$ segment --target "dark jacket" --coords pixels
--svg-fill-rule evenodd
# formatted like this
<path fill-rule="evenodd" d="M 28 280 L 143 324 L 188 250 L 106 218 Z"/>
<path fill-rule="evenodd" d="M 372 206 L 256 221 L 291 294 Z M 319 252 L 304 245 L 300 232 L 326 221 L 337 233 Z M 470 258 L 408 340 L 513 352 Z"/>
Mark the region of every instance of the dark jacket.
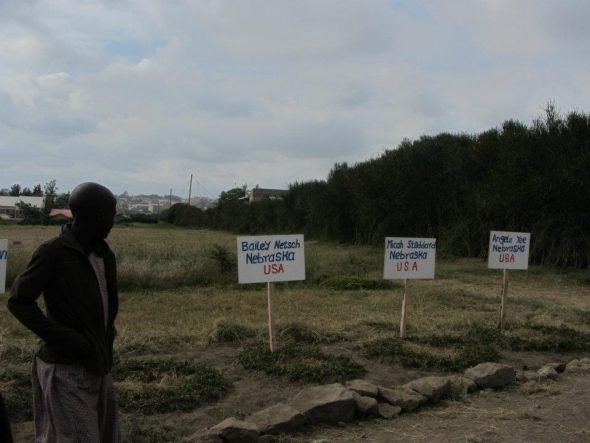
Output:
<path fill-rule="evenodd" d="M 118 298 L 115 256 L 106 243 L 102 240 L 95 248 L 104 261 L 109 299 L 108 325 L 105 331 L 103 306 L 97 277 L 84 250 L 71 231 L 69 225 L 65 225 L 60 235 L 40 245 L 34 253 L 28 266 L 12 285 L 8 302 L 8 309 L 28 328 L 41 338 L 42 342 L 36 356 L 46 362 L 79 365 L 97 374 L 105 374 L 110 372 L 113 359 L 113 343 L 115 334 L 114 321 L 118 311 Z M 43 293 L 47 316 L 41 311 L 35 301 Z"/>

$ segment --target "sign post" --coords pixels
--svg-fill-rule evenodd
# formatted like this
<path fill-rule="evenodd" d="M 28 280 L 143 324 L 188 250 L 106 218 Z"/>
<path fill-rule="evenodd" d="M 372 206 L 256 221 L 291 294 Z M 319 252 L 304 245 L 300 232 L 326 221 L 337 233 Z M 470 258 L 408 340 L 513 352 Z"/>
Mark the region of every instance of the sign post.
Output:
<path fill-rule="evenodd" d="M 406 323 L 407 317 L 406 312 L 409 295 L 408 294 L 408 279 L 433 279 L 435 269 L 436 239 L 432 238 L 420 238 L 386 237 L 385 242 L 384 273 L 384 279 L 402 279 L 404 282 L 404 290 L 400 326 L 400 338 L 404 338 L 406 334 Z"/>
<path fill-rule="evenodd" d="M 488 256 L 488 269 L 503 269 L 503 276 L 501 298 L 501 306 L 499 320 L 499 329 L 503 331 L 505 322 L 509 280 L 509 270 L 512 269 L 528 270 L 530 239 L 530 233 L 509 232 L 499 231 L 490 231 L 490 238 Z"/>
<path fill-rule="evenodd" d="M 5 293 L 6 275 L 7 266 L 8 252 L 8 239 L 0 239 L 0 294 Z"/>
<path fill-rule="evenodd" d="M 274 282 L 287 281 L 305 280 L 304 236 L 302 234 L 292 235 L 250 236 L 237 238 L 238 278 L 239 283 L 267 283 L 268 318 L 270 351 L 275 351 L 275 316 L 272 292 Z"/>
<path fill-rule="evenodd" d="M 275 348 L 275 333 L 274 335 L 275 327 L 275 322 L 274 309 L 272 297 L 272 291 L 273 283 L 267 281 L 267 293 L 268 315 L 269 337 L 269 344 L 271 352 L 274 352 Z"/>

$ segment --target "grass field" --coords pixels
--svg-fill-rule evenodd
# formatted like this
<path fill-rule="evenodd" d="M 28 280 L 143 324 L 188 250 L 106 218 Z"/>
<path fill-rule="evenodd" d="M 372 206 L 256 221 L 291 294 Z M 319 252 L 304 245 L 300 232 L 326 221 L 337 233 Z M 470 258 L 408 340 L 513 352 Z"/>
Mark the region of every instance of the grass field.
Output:
<path fill-rule="evenodd" d="M 341 380 L 363 376 L 376 382 L 393 383 L 418 372 L 457 371 L 470 364 L 485 360 L 529 361 L 532 353 L 558 355 L 590 351 L 590 272 L 535 268 L 511 273 L 506 331 L 500 334 L 496 329 L 500 302 L 501 271 L 487 270 L 484 260 L 444 258 L 437 261 L 436 280 L 409 282 L 408 339 L 398 339 L 402 285 L 382 280 L 383 249 L 306 241 L 306 281 L 276 284 L 275 301 L 281 353 L 266 353 L 267 330 L 266 295 L 265 285 L 238 285 L 235 258 L 235 236 L 226 233 L 159 226 L 116 227 L 108 239 L 118 258 L 121 303 L 117 326 L 119 333 L 115 344 L 118 362 L 114 370 L 124 417 L 125 432 L 127 441 L 174 441 L 231 415 L 244 415 L 274 400 L 281 400 L 307 383 Z M 6 311 L 4 295 L 0 298 L 0 390 L 7 396 L 14 422 L 30 421 L 30 403 L 28 371 L 31 352 L 37 340 Z M 59 232 L 57 227 L 0 227 L 0 238 L 9 238 L 8 286 L 25 265 L 36 245 Z M 19 432 L 28 433 L 26 425 L 18 425 Z"/>

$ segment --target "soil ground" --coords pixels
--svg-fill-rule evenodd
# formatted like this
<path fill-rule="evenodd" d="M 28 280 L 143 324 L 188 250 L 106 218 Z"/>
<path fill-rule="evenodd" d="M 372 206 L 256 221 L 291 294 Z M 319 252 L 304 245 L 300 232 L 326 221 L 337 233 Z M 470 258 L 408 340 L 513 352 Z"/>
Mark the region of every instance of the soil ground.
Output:
<path fill-rule="evenodd" d="M 320 427 L 303 434 L 281 438 L 281 442 L 301 443 L 306 442 L 324 443 L 333 442 L 482 442 L 590 442 L 590 374 L 562 374 L 556 382 L 516 384 L 501 391 L 483 391 L 470 395 L 462 401 L 445 401 L 440 404 L 420 409 L 417 413 L 404 414 L 393 420 L 373 420 L 358 422 L 342 427 Z M 257 373 L 246 372 L 235 362 L 240 347 L 221 346 L 214 348 L 209 347 L 174 357 L 193 358 L 224 368 L 223 374 L 233 382 L 233 388 L 228 395 L 216 403 L 202 407 L 190 413 L 157 415 L 133 428 L 135 433 L 139 429 L 144 437 L 129 433 L 130 425 L 124 426 L 125 441 L 158 441 L 156 430 L 164 431 L 177 442 L 201 432 L 229 416 L 244 417 L 255 411 L 290 398 L 307 385 L 294 383 Z M 364 378 L 380 385 L 394 386 L 430 373 L 405 368 L 393 364 L 362 360 L 368 372 Z M 568 361 L 576 355 L 537 353 L 511 353 L 503 360 L 520 370 L 523 366 L 535 368 L 552 361 Z M 15 426 L 15 442 L 33 442 L 33 424 L 28 422 Z M 329 351 L 348 354 L 346 348 L 329 349 Z"/>
<path fill-rule="evenodd" d="M 562 375 L 558 381 L 543 383 L 530 382 L 500 391 L 487 390 L 471 395 L 465 401 L 447 401 L 412 414 L 405 414 L 391 421 L 378 421 L 360 423 L 339 429 L 323 429 L 305 438 L 293 442 L 458 442 L 590 442 L 590 375 Z"/>

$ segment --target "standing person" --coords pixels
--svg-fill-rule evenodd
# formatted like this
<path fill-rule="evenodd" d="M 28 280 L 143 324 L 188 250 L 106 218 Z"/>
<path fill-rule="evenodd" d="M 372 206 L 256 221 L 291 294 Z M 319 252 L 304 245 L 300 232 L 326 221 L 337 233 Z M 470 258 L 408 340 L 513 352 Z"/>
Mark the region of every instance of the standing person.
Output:
<path fill-rule="evenodd" d="M 7 307 L 16 318 L 41 339 L 32 367 L 33 395 L 36 442 L 51 443 L 77 442 L 84 443 L 108 443 L 121 441 L 116 399 L 112 378 L 110 373 L 113 359 L 114 323 L 118 309 L 118 299 L 115 256 L 105 241 L 113 225 L 116 211 L 116 198 L 106 187 L 95 183 L 82 183 L 73 190 L 69 202 L 74 222 L 63 226 L 61 234 L 39 246 L 25 270 L 12 285 Z M 46 309 L 45 313 L 39 308 L 36 301 L 43 293 Z"/>

